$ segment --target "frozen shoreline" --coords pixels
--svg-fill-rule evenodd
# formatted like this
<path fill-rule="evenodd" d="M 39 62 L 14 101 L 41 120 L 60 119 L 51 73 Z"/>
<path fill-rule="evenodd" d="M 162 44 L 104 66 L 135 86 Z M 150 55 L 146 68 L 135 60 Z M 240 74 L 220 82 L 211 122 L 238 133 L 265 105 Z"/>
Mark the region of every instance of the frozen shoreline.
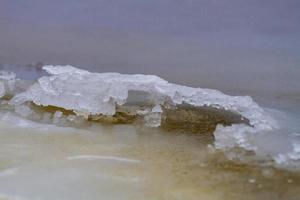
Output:
<path fill-rule="evenodd" d="M 186 87 L 170 83 L 158 77 L 149 75 L 126 75 L 115 73 L 93 73 L 70 66 L 43 66 L 50 75 L 39 78 L 37 82 L 22 86 L 23 82 L 15 77 L 13 73 L 3 73 L 2 77 L 3 91 L 3 96 L 9 94 L 13 97 L 10 101 L 4 103 L 20 116 L 30 119 L 34 119 L 38 122 L 60 125 L 69 122 L 65 126 L 72 126 L 73 123 L 84 123 L 85 120 L 90 119 L 90 115 L 114 116 L 123 105 L 132 104 L 132 98 L 137 96 L 130 96 L 132 91 L 137 92 L 140 103 L 147 105 L 140 107 L 132 107 L 124 113 L 129 112 L 129 120 L 134 119 L 131 116 L 137 115 L 143 118 L 146 126 L 155 127 L 161 126 L 162 120 L 167 117 L 164 110 L 170 106 L 177 107 L 182 104 L 189 104 L 196 107 L 211 107 L 216 109 L 215 114 L 209 110 L 202 110 L 196 111 L 200 114 L 204 111 L 209 113 L 209 115 L 218 115 L 219 109 L 221 113 L 227 111 L 241 115 L 234 117 L 241 118 L 239 124 L 217 125 L 214 135 L 215 140 L 214 145 L 218 149 L 230 152 L 236 148 L 242 148 L 248 151 L 254 151 L 259 160 L 262 155 L 266 160 L 270 156 L 276 162 L 275 166 L 296 170 L 300 167 L 300 153 L 298 149 L 299 146 L 297 137 L 292 138 L 289 133 L 284 136 L 288 130 L 280 125 L 287 119 L 273 118 L 272 112 L 267 111 L 262 108 L 249 97 L 237 97 L 226 95 L 216 90 Z M 31 102 L 43 106 L 52 106 L 65 109 L 68 113 L 57 111 L 49 114 L 47 110 L 33 110 L 27 104 Z M 279 149 L 276 149 L 269 144 L 271 140 L 275 144 L 281 141 L 286 145 L 279 145 Z M 182 112 L 173 112 L 173 114 L 180 115 L 191 112 L 184 108 Z M 3 114 L 1 120 L 11 121 L 9 114 Z M 190 120 L 183 123 L 192 123 L 194 119 L 192 114 Z M 126 115 L 122 114 L 122 121 L 126 120 Z M 249 121 L 249 124 L 243 122 L 244 118 Z M 233 117 L 226 114 L 225 118 Z M 94 118 L 100 119 L 104 118 L 95 116 Z M 29 120 L 25 124 L 30 124 Z M 25 123 L 20 121 L 20 125 Z M 278 117 L 283 114 L 277 114 Z M 201 121 L 201 117 L 197 119 Z"/>

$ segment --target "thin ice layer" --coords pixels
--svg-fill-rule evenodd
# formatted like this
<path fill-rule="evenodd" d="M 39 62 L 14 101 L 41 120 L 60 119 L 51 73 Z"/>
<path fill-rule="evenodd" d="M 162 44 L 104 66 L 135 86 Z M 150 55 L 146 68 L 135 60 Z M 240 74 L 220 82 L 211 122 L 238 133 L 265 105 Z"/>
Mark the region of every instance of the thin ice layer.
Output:
<path fill-rule="evenodd" d="M 113 115 L 116 111 L 116 106 L 125 104 L 128 97 L 129 91 L 136 91 L 148 94 L 148 100 L 155 105 L 162 105 L 166 103 L 175 105 L 185 103 L 196 106 L 210 106 L 227 110 L 238 113 L 250 120 L 251 125 L 257 128 L 272 129 L 274 125 L 263 109 L 258 106 L 250 97 L 229 96 L 224 94 L 219 91 L 215 90 L 188 87 L 170 83 L 156 76 L 150 75 L 140 75 L 142 74 L 131 75 L 115 73 L 93 73 L 70 66 L 44 66 L 43 68 L 51 75 L 42 77 L 26 91 L 15 96 L 12 101 L 13 104 L 21 104 L 28 101 L 31 101 L 38 105 L 42 105 L 46 106 L 50 105 L 64 108 L 68 110 L 72 110 L 79 114 L 87 115 L 94 114 Z"/>

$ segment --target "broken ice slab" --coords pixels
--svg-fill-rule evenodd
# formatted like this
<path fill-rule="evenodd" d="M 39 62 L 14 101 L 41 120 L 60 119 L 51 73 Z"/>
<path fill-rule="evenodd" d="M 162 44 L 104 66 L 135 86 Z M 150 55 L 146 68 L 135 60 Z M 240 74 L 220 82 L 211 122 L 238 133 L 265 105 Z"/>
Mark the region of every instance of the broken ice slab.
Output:
<path fill-rule="evenodd" d="M 70 66 L 45 66 L 42 68 L 51 75 L 41 77 L 38 81 L 26 90 L 14 96 L 10 103 L 15 106 L 23 104 L 27 102 L 32 102 L 38 106 L 59 108 L 76 115 L 92 121 L 97 121 L 113 123 L 134 123 L 142 118 L 146 125 L 154 127 L 162 125 L 162 127 L 171 127 L 170 123 L 180 128 L 192 130 L 192 132 L 213 132 L 217 124 L 221 124 L 227 126 L 231 124 L 240 123 L 250 125 L 254 132 L 258 132 L 275 128 L 277 124 L 261 107 L 248 96 L 230 96 L 216 90 L 189 87 L 170 83 L 159 77 L 151 75 L 145 75 L 137 74 L 133 75 L 114 73 L 93 73 Z M 165 108 L 164 113 L 156 112 L 158 107 Z M 168 109 L 175 106 L 175 111 Z M 192 106 L 188 109 L 184 104 Z"/>

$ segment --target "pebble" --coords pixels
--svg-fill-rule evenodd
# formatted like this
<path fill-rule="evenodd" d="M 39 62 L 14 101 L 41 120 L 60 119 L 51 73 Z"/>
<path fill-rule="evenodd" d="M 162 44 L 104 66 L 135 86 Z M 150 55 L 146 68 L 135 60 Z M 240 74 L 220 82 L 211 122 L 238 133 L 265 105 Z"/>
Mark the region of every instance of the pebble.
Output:
<path fill-rule="evenodd" d="M 254 179 L 249 179 L 249 181 L 248 179 L 249 183 L 255 183 L 257 181 Z"/>
<path fill-rule="evenodd" d="M 289 183 L 293 183 L 293 180 L 292 179 L 288 179 L 287 182 Z"/>

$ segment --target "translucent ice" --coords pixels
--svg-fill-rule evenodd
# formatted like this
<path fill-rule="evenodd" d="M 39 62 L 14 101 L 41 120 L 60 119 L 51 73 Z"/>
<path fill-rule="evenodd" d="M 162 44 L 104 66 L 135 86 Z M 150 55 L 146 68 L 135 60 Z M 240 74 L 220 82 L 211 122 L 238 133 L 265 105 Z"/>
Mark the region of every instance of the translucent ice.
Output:
<path fill-rule="evenodd" d="M 258 106 L 249 96 L 241 97 L 237 97 L 225 95 L 219 91 L 215 90 L 188 87 L 170 83 L 156 76 L 150 75 L 130 75 L 115 73 L 93 73 L 70 66 L 44 66 L 43 68 L 51 75 L 42 77 L 33 85 L 27 90 L 15 96 L 12 101 L 12 104 L 21 104 L 28 101 L 34 102 L 35 104 L 46 106 L 50 105 L 63 108 L 68 110 L 72 110 L 79 115 L 93 115 L 97 114 L 110 115 L 115 114 L 117 106 L 125 104 L 128 98 L 129 92 L 134 91 L 143 92 L 147 95 L 146 100 L 154 106 L 168 104 L 176 105 L 184 103 L 195 106 L 208 106 L 225 109 L 240 114 L 244 117 L 250 120 L 251 125 L 255 127 L 260 127 L 265 129 L 272 128 L 274 125 L 263 109 Z"/>
<path fill-rule="evenodd" d="M 0 71 L 0 97 L 2 97 L 6 95 L 7 94 L 11 94 L 15 88 L 16 81 L 16 77 L 15 73 L 6 71 Z"/>

